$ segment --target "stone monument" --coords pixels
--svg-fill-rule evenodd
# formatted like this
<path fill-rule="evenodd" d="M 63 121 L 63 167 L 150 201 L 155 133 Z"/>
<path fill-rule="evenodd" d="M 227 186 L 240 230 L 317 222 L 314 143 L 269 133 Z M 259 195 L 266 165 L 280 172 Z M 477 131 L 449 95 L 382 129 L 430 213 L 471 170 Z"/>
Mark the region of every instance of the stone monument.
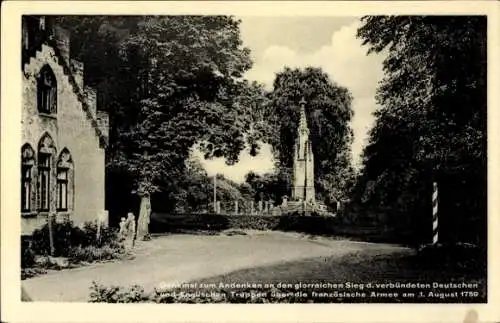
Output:
<path fill-rule="evenodd" d="M 302 200 L 308 203 L 315 203 L 314 173 L 314 159 L 311 142 L 309 138 L 310 131 L 307 124 L 307 120 L 305 110 L 305 102 L 303 99 L 300 103 L 300 117 L 298 131 L 298 135 L 295 143 L 294 150 L 293 177 L 292 200 Z"/>
<path fill-rule="evenodd" d="M 326 211 L 326 206 L 320 201 L 316 201 L 314 182 L 315 184 L 314 169 L 314 158 L 312 146 L 312 142 L 310 139 L 310 132 L 307 121 L 305 103 L 303 98 L 300 102 L 300 117 L 297 132 L 297 137 L 294 145 L 293 168 L 293 176 L 291 194 L 291 198 L 284 197 L 281 207 L 283 213 L 287 213 L 300 212 L 305 215 L 315 212 L 321 214 L 330 214 Z"/>

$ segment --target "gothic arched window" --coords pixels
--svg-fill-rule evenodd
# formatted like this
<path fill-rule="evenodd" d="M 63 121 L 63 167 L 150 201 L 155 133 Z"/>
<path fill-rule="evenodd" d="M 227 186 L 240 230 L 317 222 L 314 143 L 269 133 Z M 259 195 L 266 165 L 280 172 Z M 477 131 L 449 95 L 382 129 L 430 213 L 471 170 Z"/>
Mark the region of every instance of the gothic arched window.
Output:
<path fill-rule="evenodd" d="M 50 211 L 51 184 L 51 179 L 53 161 L 56 151 L 54 143 L 51 137 L 47 133 L 41 139 L 38 146 L 38 200 L 39 204 L 38 206 L 40 211 Z"/>
<path fill-rule="evenodd" d="M 57 84 L 55 76 L 51 68 L 46 64 L 41 70 L 37 82 L 37 99 L 38 108 L 39 112 L 45 113 L 52 114 L 57 112 Z"/>
<path fill-rule="evenodd" d="M 35 155 L 33 148 L 28 144 L 24 144 L 21 149 L 21 212 L 27 212 L 31 211 L 32 207 L 32 200 L 33 174 Z"/>
<path fill-rule="evenodd" d="M 68 150 L 66 148 L 62 150 L 57 163 L 57 207 L 56 205 L 58 211 L 66 211 L 72 208 L 73 184 L 73 164 L 71 156 Z"/>

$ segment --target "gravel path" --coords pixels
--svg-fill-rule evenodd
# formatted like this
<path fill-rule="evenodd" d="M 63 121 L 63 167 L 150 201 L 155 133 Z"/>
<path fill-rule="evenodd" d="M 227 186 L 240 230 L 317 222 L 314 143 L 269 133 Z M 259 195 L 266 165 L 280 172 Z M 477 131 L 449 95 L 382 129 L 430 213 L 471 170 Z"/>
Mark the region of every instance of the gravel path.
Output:
<path fill-rule="evenodd" d="M 247 232 L 247 235 L 236 235 L 230 236 L 222 234 L 213 236 L 184 234 L 155 237 L 150 241 L 141 243 L 136 247 L 134 259 L 59 271 L 22 281 L 22 285 L 34 301 L 46 301 L 87 302 L 92 280 L 107 285 L 114 284 L 124 286 L 139 284 L 150 290 L 161 282 L 167 283 L 186 282 L 220 275 L 243 269 L 272 265 L 310 258 L 340 256 L 369 248 L 380 250 L 380 255 L 403 249 L 400 247 L 382 244 L 372 244 L 317 237 L 310 237 L 293 233 L 271 232 Z"/>

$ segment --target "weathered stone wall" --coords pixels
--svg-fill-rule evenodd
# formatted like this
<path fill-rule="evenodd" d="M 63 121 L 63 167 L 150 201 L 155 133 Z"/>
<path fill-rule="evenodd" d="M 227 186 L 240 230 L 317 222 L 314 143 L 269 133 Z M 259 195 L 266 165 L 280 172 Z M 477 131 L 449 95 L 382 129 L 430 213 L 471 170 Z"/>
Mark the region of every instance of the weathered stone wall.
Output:
<path fill-rule="evenodd" d="M 107 112 L 98 110 L 97 113 L 97 121 L 99 129 L 101 129 L 101 131 L 103 135 L 106 139 L 106 142 L 109 138 L 109 116 Z"/>
<path fill-rule="evenodd" d="M 84 95 L 86 99 L 92 115 L 95 119 L 97 116 L 97 101 L 96 90 L 93 88 L 88 86 L 84 86 Z"/>
<path fill-rule="evenodd" d="M 306 184 L 307 188 L 306 195 L 306 200 L 309 201 L 315 201 L 315 192 L 314 181 L 315 177 L 314 170 L 314 156 L 313 154 L 311 141 L 308 141 L 308 152 L 306 164 Z"/>
<path fill-rule="evenodd" d="M 305 183 L 305 179 L 306 169 L 305 160 L 295 160 L 294 163 L 294 170 L 295 168 L 294 175 L 294 179 L 293 184 L 294 182 L 292 197 L 292 199 L 303 199 L 304 192 L 303 191 Z"/>
<path fill-rule="evenodd" d="M 56 150 L 56 161 L 63 148 L 67 148 L 72 156 L 74 171 L 74 193 L 69 205 L 73 204 L 73 210 L 58 214 L 59 219 L 70 214 L 71 219 L 78 225 L 86 221 L 93 221 L 104 208 L 105 151 L 99 144 L 99 140 L 91 122 L 82 107 L 67 76 L 57 61 L 56 55 L 51 47 L 44 45 L 24 67 L 23 91 L 22 132 L 22 144 L 29 143 L 36 152 L 38 151 L 38 142 L 44 133 L 48 133 L 54 141 Z M 48 64 L 53 71 L 57 81 L 57 113 L 53 115 L 39 114 L 37 106 L 37 91 L 36 78 L 38 73 L 45 64 Z M 41 213 L 22 217 L 22 234 L 29 234 L 35 227 L 45 223 L 47 214 Z M 50 211 L 56 211 L 56 200 L 55 161 L 52 165 Z M 36 212 L 36 204 L 32 203 L 32 209 Z M 34 174 L 33 180 L 36 186 L 36 174 Z"/>

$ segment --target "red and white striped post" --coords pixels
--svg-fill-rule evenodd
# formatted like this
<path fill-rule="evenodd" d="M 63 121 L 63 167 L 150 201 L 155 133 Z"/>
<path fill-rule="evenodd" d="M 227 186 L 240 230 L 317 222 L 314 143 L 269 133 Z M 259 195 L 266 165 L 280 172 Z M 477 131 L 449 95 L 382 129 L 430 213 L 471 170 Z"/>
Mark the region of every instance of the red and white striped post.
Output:
<path fill-rule="evenodd" d="M 432 203 L 432 211 L 433 219 L 432 223 L 433 231 L 432 244 L 434 245 L 438 243 L 439 236 L 438 235 L 439 231 L 438 224 L 438 189 L 437 182 L 433 182 Z"/>

